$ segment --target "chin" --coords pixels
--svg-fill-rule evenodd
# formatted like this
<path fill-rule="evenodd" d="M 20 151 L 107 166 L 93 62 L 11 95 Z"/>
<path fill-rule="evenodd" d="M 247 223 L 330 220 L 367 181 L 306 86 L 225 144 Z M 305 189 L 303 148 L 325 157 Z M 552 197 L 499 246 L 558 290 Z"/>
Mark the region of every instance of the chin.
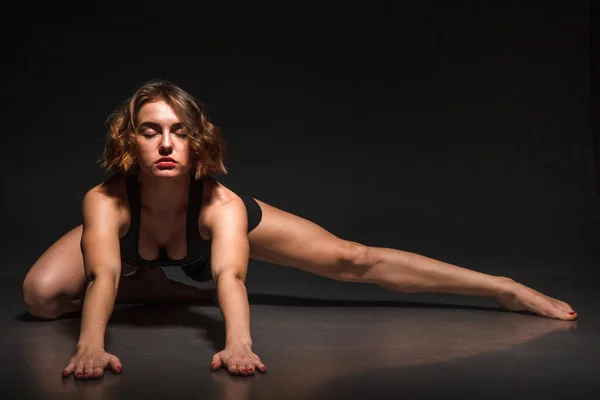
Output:
<path fill-rule="evenodd" d="M 179 177 L 185 175 L 190 171 L 188 170 L 179 168 L 175 167 L 177 168 L 169 169 L 162 169 L 152 168 L 151 171 L 151 175 L 152 175 L 158 178 L 172 178 Z"/>
<path fill-rule="evenodd" d="M 158 170 L 152 171 L 152 175 L 158 178 L 172 178 L 177 177 L 182 175 L 182 172 L 178 170 L 172 169 L 174 170 Z"/>

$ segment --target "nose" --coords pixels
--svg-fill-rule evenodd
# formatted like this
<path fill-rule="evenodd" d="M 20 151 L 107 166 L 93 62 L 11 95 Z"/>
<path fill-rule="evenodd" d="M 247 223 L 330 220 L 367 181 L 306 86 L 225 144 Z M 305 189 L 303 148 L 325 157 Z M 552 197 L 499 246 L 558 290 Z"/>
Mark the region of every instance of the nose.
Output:
<path fill-rule="evenodd" d="M 172 145 L 171 140 L 168 134 L 162 134 L 162 139 L 160 143 L 159 152 L 162 155 L 167 155 L 171 153 L 173 149 L 172 150 Z"/>

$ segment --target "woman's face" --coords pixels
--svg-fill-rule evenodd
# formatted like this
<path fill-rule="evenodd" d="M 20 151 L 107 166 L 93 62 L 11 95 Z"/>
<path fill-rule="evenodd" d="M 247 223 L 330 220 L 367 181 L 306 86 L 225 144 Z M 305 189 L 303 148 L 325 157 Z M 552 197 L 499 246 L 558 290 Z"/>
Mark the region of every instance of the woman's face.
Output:
<path fill-rule="evenodd" d="M 187 129 L 183 125 L 181 121 L 174 111 L 166 102 L 160 100 L 144 104 L 140 109 L 137 118 L 138 123 L 135 135 L 138 147 L 138 165 L 142 171 L 157 177 L 173 177 L 183 175 L 191 169 L 190 149 Z"/>

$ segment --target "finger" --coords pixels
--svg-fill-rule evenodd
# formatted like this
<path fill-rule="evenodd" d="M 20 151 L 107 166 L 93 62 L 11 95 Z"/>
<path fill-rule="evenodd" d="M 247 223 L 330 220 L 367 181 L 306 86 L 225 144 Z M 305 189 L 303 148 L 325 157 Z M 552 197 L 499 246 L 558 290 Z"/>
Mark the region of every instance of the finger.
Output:
<path fill-rule="evenodd" d="M 74 372 L 75 366 L 74 362 L 72 360 L 63 370 L 62 374 L 64 375 L 62 376 L 67 376 Z"/>
<path fill-rule="evenodd" d="M 88 379 L 92 377 L 93 373 L 94 365 L 93 358 L 92 360 L 91 358 L 87 360 L 84 365 L 83 376 L 84 379 Z"/>
<path fill-rule="evenodd" d="M 245 367 L 247 374 L 252 375 L 254 374 L 254 370 L 255 370 L 254 364 L 249 361 L 246 365 Z"/>
<path fill-rule="evenodd" d="M 256 367 L 258 371 L 265 373 L 267 369 L 265 365 L 261 362 L 260 361 L 256 362 Z"/>
<path fill-rule="evenodd" d="M 103 374 L 102 362 L 96 361 L 92 363 L 92 366 L 90 374 L 88 375 L 88 379 L 99 379 Z"/>
<path fill-rule="evenodd" d="M 83 363 L 81 359 L 80 359 L 76 362 L 75 371 L 75 376 L 77 379 L 81 379 L 83 376 L 83 370 L 84 368 Z"/>
<path fill-rule="evenodd" d="M 215 371 L 220 369 L 222 366 L 222 361 L 218 353 L 213 356 L 211 366 L 211 370 Z"/>
<path fill-rule="evenodd" d="M 230 364 L 232 365 L 228 365 L 228 372 L 233 375 L 239 375 L 241 374 L 238 368 L 237 364 Z"/>
<path fill-rule="evenodd" d="M 243 366 L 246 372 L 246 374 L 250 375 L 254 374 L 255 368 L 252 358 L 247 358 L 245 361 Z"/>
<path fill-rule="evenodd" d="M 240 374 L 245 376 L 246 375 L 248 374 L 247 368 L 245 363 L 244 362 L 240 362 L 236 364 L 237 366 L 237 368 Z"/>
<path fill-rule="evenodd" d="M 114 373 L 118 373 L 118 374 L 122 373 L 122 364 L 119 358 L 113 355 L 111 355 L 108 361 L 108 365 L 112 371 Z"/>

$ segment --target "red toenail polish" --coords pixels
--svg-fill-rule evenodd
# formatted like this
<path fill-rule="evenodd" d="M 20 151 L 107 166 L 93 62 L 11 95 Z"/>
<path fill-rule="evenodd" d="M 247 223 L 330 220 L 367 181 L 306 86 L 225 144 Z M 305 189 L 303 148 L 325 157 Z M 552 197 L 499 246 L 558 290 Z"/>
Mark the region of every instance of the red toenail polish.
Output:
<path fill-rule="evenodd" d="M 571 312 L 568 314 L 572 315 L 577 314 L 575 312 Z"/>

